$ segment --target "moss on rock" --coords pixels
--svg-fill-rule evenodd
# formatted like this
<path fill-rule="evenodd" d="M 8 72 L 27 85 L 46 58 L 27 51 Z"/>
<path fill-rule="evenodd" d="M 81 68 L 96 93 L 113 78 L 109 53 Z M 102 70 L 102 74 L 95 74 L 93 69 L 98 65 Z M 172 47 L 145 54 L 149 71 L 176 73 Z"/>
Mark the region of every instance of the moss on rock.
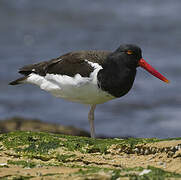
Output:
<path fill-rule="evenodd" d="M 181 138 L 171 139 L 158 139 L 154 138 L 150 139 L 139 138 L 117 139 L 119 138 L 111 139 L 93 139 L 85 137 L 79 137 L 37 132 L 28 132 L 19 131 L 6 134 L 0 134 L 0 178 L 11 179 L 15 178 L 28 179 L 39 178 L 68 179 L 112 179 L 112 180 L 120 178 L 135 179 L 153 179 L 159 177 L 160 179 L 171 178 L 181 178 L 181 166 L 180 151 Z"/>

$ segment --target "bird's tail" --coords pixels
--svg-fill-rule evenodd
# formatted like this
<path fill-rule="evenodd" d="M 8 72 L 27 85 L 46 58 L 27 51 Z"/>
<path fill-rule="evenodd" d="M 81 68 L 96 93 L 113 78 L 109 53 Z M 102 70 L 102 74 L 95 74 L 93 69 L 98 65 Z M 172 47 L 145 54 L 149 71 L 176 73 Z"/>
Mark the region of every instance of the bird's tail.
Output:
<path fill-rule="evenodd" d="M 19 78 L 14 81 L 10 82 L 9 85 L 16 85 L 24 83 L 25 81 L 28 77 L 29 76 L 27 76 Z"/>

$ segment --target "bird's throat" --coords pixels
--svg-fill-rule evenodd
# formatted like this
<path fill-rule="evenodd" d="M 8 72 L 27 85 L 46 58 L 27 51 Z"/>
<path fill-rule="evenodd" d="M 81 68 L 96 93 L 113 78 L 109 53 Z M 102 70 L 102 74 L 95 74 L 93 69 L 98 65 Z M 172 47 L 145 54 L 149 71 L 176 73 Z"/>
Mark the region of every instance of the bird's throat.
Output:
<path fill-rule="evenodd" d="M 136 72 L 136 67 L 135 69 L 123 68 L 117 68 L 113 69 L 109 68 L 110 69 L 102 68 L 98 73 L 98 77 L 97 75 L 98 81 L 98 87 L 115 97 L 120 97 L 128 93 L 132 86 L 135 78 Z"/>

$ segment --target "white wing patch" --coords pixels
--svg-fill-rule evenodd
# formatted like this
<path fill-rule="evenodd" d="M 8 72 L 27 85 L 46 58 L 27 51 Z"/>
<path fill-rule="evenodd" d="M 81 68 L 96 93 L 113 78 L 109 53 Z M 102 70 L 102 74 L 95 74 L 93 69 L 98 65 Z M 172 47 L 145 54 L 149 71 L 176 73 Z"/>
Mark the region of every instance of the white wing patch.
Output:
<path fill-rule="evenodd" d="M 104 91 L 98 88 L 97 83 L 97 74 L 102 67 L 97 63 L 93 63 L 87 60 L 84 60 L 88 63 L 94 68 L 94 70 L 90 75 L 89 77 L 83 77 L 79 74 L 77 74 L 73 77 L 68 76 L 66 75 L 52 74 L 48 74 L 45 76 L 41 76 L 37 74 L 33 73 L 30 74 L 26 81 L 28 83 L 34 84 L 39 86 L 42 89 L 49 92 L 55 96 L 58 97 L 62 98 L 75 102 L 77 102 L 85 104 L 100 104 L 115 98 L 111 95 Z"/>

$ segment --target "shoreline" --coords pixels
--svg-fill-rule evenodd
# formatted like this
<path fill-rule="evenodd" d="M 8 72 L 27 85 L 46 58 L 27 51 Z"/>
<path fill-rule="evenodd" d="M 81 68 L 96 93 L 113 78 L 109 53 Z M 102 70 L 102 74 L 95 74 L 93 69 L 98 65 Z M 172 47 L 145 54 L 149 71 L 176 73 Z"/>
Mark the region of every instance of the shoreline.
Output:
<path fill-rule="evenodd" d="M 148 178 L 153 179 L 157 177 L 165 179 L 170 178 L 181 178 L 181 138 L 163 139 L 159 139 L 153 138 L 149 139 L 143 138 L 135 138 L 121 139 L 117 138 L 111 139 L 93 139 L 86 137 L 71 136 L 41 132 L 17 131 L 0 135 L 0 177 L 3 178 L 7 177 L 10 179 L 16 178 L 27 179 L 76 179 L 113 179 Z"/>

